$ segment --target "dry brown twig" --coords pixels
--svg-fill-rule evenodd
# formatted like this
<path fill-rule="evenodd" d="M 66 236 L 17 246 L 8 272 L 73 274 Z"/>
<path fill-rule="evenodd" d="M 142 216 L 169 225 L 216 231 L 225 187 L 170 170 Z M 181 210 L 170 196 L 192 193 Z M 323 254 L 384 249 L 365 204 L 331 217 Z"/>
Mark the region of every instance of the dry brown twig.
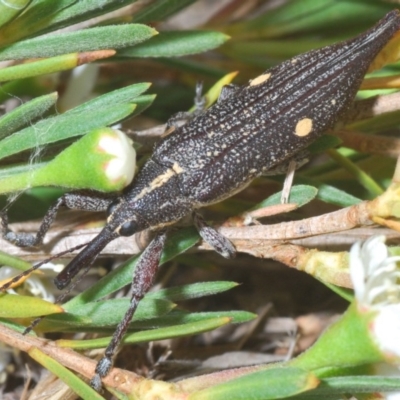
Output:
<path fill-rule="evenodd" d="M 304 247 L 308 245 L 320 247 L 325 245 L 326 235 L 341 232 L 346 232 L 358 227 L 369 228 L 368 235 L 375 233 L 373 226 L 377 224 L 400 232 L 400 223 L 396 220 L 400 217 L 397 205 L 400 201 L 400 184 L 395 182 L 382 195 L 371 201 L 365 201 L 353 206 L 330 213 L 297 221 L 286 222 L 270 225 L 242 226 L 245 220 L 237 226 L 231 227 L 221 226 L 219 231 L 233 242 L 239 252 L 247 253 L 260 258 L 270 258 L 281 262 L 288 266 L 308 273 L 320 279 L 340 286 L 351 287 L 348 271 L 348 259 L 347 252 L 326 252 Z M 11 245 L 1 239 L 0 244 L 3 250 L 17 256 L 42 260 L 46 256 L 60 252 L 87 241 L 97 233 L 100 229 L 85 229 L 71 232 L 65 236 L 56 240 L 58 233 L 49 233 L 47 240 L 46 252 L 38 251 L 33 257 L 31 252 Z M 140 252 L 142 246 L 138 245 L 138 241 L 131 238 L 121 238 L 108 245 L 104 251 L 103 255 L 121 255 L 136 254 Z M 387 230 L 383 231 L 393 240 L 399 239 L 399 233 Z M 212 250 L 207 244 L 203 242 L 197 247 L 201 250 Z M 316 238 L 321 238 L 318 244 Z"/>
<path fill-rule="evenodd" d="M 188 394 L 201 389 L 236 378 L 245 374 L 265 368 L 262 364 L 258 366 L 238 368 L 232 370 L 219 372 L 212 374 L 212 378 L 208 375 L 191 379 L 187 379 L 180 382 L 174 383 L 165 382 L 158 380 L 147 379 L 129 371 L 117 368 L 113 368 L 107 376 L 103 378 L 103 382 L 106 387 L 117 389 L 121 392 L 142 400 L 160 398 L 157 394 L 162 393 L 162 399 L 182 400 L 187 399 Z M 96 362 L 70 349 L 58 347 L 56 342 L 49 341 L 30 335 L 23 335 L 1 324 L 0 325 L 0 342 L 4 343 L 12 347 L 28 353 L 39 351 L 50 357 L 61 364 L 65 367 L 78 373 L 89 380 L 93 376 Z"/>

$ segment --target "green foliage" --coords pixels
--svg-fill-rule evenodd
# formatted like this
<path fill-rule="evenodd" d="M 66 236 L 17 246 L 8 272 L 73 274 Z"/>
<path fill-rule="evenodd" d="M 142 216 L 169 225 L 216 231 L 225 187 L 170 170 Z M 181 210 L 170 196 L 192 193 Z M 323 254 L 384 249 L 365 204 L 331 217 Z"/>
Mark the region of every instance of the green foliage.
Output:
<path fill-rule="evenodd" d="M 189 396 L 189 400 L 206 400 L 210 399 L 217 400 L 229 399 L 236 400 L 245 400 L 249 399 L 260 400 L 269 400 L 290 397 L 302 392 L 307 391 L 317 386 L 318 380 L 312 373 L 299 369 L 290 367 L 284 368 L 279 367 L 277 368 L 270 368 L 264 371 L 255 372 L 221 385 L 217 385 L 209 389 L 204 390 Z"/>

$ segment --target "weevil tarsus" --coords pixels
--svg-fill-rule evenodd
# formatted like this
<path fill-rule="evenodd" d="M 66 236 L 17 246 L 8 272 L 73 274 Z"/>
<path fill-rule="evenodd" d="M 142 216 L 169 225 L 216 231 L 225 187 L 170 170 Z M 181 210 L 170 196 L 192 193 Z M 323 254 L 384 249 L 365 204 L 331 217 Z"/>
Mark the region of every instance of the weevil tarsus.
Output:
<path fill-rule="evenodd" d="M 192 215 L 194 223 L 200 235 L 203 239 L 206 242 L 217 252 L 221 255 L 226 258 L 233 258 L 236 254 L 236 250 L 231 241 L 221 234 L 214 228 L 208 225 L 203 218 L 198 212 L 194 211 Z"/>

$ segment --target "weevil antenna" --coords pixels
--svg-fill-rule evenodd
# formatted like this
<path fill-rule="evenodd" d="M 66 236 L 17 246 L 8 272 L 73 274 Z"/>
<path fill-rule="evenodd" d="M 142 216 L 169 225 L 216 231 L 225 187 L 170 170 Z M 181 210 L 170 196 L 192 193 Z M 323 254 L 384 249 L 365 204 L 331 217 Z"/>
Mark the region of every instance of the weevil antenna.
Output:
<path fill-rule="evenodd" d="M 85 242 L 87 243 L 80 244 L 62 252 L 56 254 L 48 258 L 47 259 L 36 264 L 27 270 L 17 275 L 1 286 L 0 287 L 0 292 L 2 292 L 8 289 L 13 285 L 23 278 L 29 275 L 33 272 L 38 269 L 45 264 L 49 262 L 73 251 L 81 249 L 83 247 L 87 246 L 89 242 Z"/>
<path fill-rule="evenodd" d="M 69 295 L 79 282 L 85 277 L 91 266 L 91 264 L 90 264 L 85 267 L 85 268 L 79 277 L 67 287 L 67 289 L 60 295 L 59 296 L 54 303 L 55 304 L 61 304 L 63 303 L 65 298 Z M 23 335 L 27 334 L 35 328 L 45 316 L 40 316 L 32 321 L 30 325 L 24 330 Z"/>

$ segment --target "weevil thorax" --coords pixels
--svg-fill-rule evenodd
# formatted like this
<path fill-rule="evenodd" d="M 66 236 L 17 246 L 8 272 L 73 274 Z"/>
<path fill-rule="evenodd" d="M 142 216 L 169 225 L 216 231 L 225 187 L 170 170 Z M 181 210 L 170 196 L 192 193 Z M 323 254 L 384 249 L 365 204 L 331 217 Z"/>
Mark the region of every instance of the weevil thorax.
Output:
<path fill-rule="evenodd" d="M 124 237 L 130 229 L 132 234 L 148 228 L 153 229 L 160 229 L 174 223 L 189 213 L 192 208 L 190 202 L 182 196 L 180 188 L 180 175 L 184 172 L 177 163 L 166 163 L 163 165 L 156 162 L 151 158 L 145 165 L 129 187 L 127 187 L 122 197 L 111 207 L 111 211 L 107 221 L 108 226 Z M 127 230 L 129 222 L 132 228 Z"/>

